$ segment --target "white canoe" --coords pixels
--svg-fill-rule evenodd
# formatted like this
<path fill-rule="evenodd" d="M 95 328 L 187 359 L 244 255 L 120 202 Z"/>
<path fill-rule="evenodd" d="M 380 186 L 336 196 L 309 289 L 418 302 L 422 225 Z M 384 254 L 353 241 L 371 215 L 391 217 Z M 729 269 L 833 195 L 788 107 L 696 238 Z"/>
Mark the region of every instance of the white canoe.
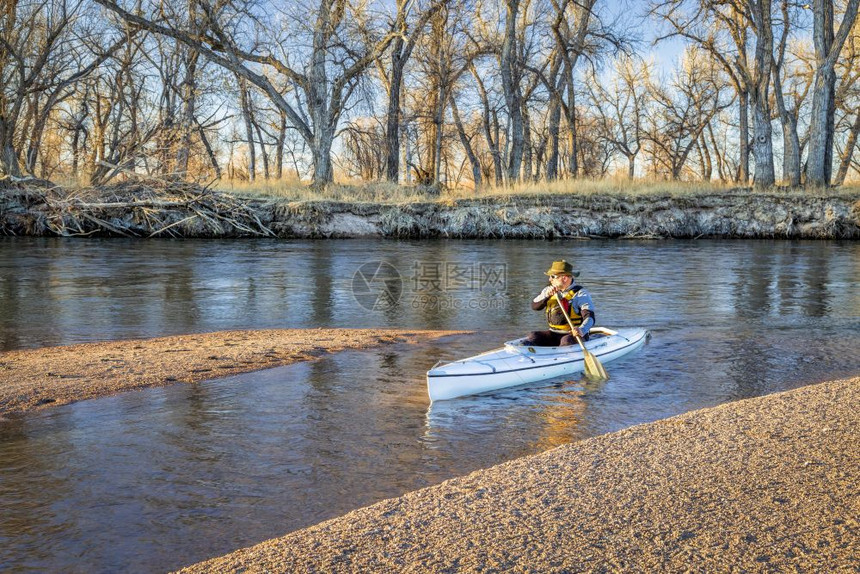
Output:
<path fill-rule="evenodd" d="M 427 372 L 428 393 L 431 401 L 445 400 L 577 373 L 584 372 L 583 354 L 579 345 L 557 347 L 523 346 L 523 338 L 505 343 L 504 347 L 461 360 L 437 365 Z M 642 346 L 647 338 L 648 330 L 637 328 L 621 329 L 617 331 L 598 327 L 590 329 L 590 340 L 585 343 L 586 348 L 602 363 L 606 363 L 629 353 Z"/>

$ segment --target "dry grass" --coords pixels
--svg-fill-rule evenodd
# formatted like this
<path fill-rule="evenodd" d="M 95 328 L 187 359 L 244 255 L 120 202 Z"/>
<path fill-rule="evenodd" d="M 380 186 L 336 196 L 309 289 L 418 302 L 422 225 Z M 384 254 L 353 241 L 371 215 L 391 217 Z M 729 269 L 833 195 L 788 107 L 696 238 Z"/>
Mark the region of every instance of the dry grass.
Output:
<path fill-rule="evenodd" d="M 622 177 L 598 180 L 588 179 L 567 180 L 552 182 L 520 183 L 510 187 L 485 186 L 477 191 L 471 188 L 439 189 L 433 187 L 397 185 L 386 182 L 336 183 L 330 185 L 323 191 L 298 180 L 243 182 L 222 181 L 215 185 L 216 189 L 241 197 L 259 199 L 283 199 L 295 202 L 315 201 L 366 202 L 389 204 L 400 204 L 420 202 L 437 202 L 451 204 L 460 200 L 479 199 L 506 199 L 514 197 L 529 197 L 534 199 L 536 205 L 540 205 L 542 198 L 556 197 L 560 195 L 611 195 L 640 197 L 645 196 L 692 196 L 717 193 L 727 193 L 740 191 L 753 193 L 750 189 L 728 184 L 696 182 L 678 182 L 638 179 L 632 181 Z M 784 195 L 813 196 L 839 196 L 860 194 L 860 184 L 855 183 L 843 187 L 817 190 L 793 189 L 778 187 L 770 192 Z"/>

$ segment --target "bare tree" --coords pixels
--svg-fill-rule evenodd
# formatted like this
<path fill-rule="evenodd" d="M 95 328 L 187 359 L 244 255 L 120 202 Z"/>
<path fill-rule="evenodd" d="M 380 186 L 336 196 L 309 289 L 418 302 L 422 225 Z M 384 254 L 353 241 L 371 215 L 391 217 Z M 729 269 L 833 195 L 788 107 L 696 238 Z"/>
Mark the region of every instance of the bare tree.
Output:
<path fill-rule="evenodd" d="M 750 75 L 743 71 L 748 65 L 747 46 L 747 29 L 730 24 L 734 19 L 730 15 L 728 25 L 725 19 L 718 21 L 712 18 L 708 11 L 713 3 L 706 0 L 699 2 L 695 0 L 660 0 L 652 4 L 649 12 L 670 25 L 670 31 L 666 36 L 658 38 L 656 42 L 672 37 L 681 37 L 704 49 L 723 66 L 738 96 L 738 121 L 740 157 L 736 181 L 746 184 L 749 178 L 749 102 L 751 87 L 747 81 Z M 728 32 L 729 38 L 724 37 Z"/>
<path fill-rule="evenodd" d="M 386 120 L 386 180 L 398 183 L 400 171 L 400 156 L 401 106 L 404 71 L 414 49 L 422 35 L 429 21 L 444 7 L 448 4 L 450 0 L 434 0 L 423 10 L 418 8 L 413 23 L 409 17 L 415 13 L 416 0 L 397 0 L 397 14 L 394 29 L 397 33 L 390 45 L 390 62 L 389 69 L 385 71 L 381 58 L 378 62 L 388 97 L 388 104 Z"/>
<path fill-rule="evenodd" d="M 521 83 L 523 72 L 522 62 L 518 58 L 520 51 L 518 47 L 518 32 L 521 4 L 520 0 L 505 0 L 505 24 L 499 60 L 499 66 L 503 91 L 511 124 L 510 129 L 510 151 L 506 169 L 508 182 L 513 182 L 519 179 L 523 153 L 523 118 L 522 113 L 523 99 Z"/>
<path fill-rule="evenodd" d="M 347 163 L 349 173 L 359 177 L 365 181 L 372 181 L 381 179 L 385 171 L 387 156 L 385 142 L 385 131 L 374 118 L 361 118 L 350 122 L 343 131 L 345 150 L 345 159 Z"/>
<path fill-rule="evenodd" d="M 458 136 L 472 170 L 472 178 L 476 189 L 480 188 L 482 184 L 482 166 L 479 158 L 474 149 L 472 144 L 475 134 L 468 134 L 460 115 L 456 101 L 456 97 L 452 97 L 450 101 L 451 110 Z"/>
<path fill-rule="evenodd" d="M 628 179 L 633 179 L 635 171 L 635 160 L 641 148 L 644 116 L 648 101 L 647 87 L 648 75 L 644 64 L 640 64 L 638 68 L 631 57 L 623 56 L 616 59 L 613 82 L 607 86 L 593 74 L 587 84 L 603 136 L 615 150 L 626 158 Z"/>
<path fill-rule="evenodd" d="M 723 82 L 712 62 L 704 58 L 700 50 L 688 49 L 685 54 L 683 67 L 675 73 L 669 85 L 665 87 L 653 78 L 649 84 L 649 93 L 652 102 L 643 132 L 646 139 L 656 175 L 663 173 L 674 180 L 681 179 L 684 168 L 690 153 L 695 147 L 702 133 L 717 114 L 731 104 L 722 97 Z"/>
<path fill-rule="evenodd" d="M 481 76 L 476 66 L 471 65 L 470 68 L 480 99 L 482 111 L 484 134 L 490 154 L 492 158 L 494 181 L 495 185 L 501 185 L 504 180 L 502 165 L 502 155 L 500 147 L 499 127 L 497 117 L 497 106 L 491 101 L 489 93 Z"/>
<path fill-rule="evenodd" d="M 159 119 L 142 108 L 146 86 L 145 78 L 136 67 L 136 63 L 143 61 L 142 52 L 146 49 L 141 42 L 131 42 L 115 57 L 112 64 L 100 70 L 92 83 L 92 98 L 90 120 L 91 124 L 86 172 L 92 185 L 101 185 L 123 173 L 134 172 L 139 158 L 146 156 L 144 151 L 163 127 Z"/>
<path fill-rule="evenodd" d="M 473 40 L 468 30 L 469 23 L 468 15 L 457 9 L 463 5 L 447 3 L 434 14 L 430 21 L 430 33 L 424 39 L 420 57 L 416 59 L 424 83 L 419 93 L 413 93 L 414 113 L 419 120 L 423 154 L 419 154 L 421 166 L 417 168 L 425 182 L 436 183 L 441 181 L 442 165 L 445 159 L 443 151 L 446 134 L 446 117 L 450 98 L 459 80 L 473 65 L 474 59 L 489 51 Z M 453 133 L 446 136 L 453 140 Z"/>
<path fill-rule="evenodd" d="M 843 185 L 849 171 L 860 134 L 860 17 L 858 17 L 838 59 L 836 72 L 839 83 L 836 92 L 835 103 L 837 111 L 837 116 L 835 141 L 841 148 L 839 168 L 834 179 L 834 185 Z"/>
<path fill-rule="evenodd" d="M 586 38 L 589 31 L 589 25 L 596 0 L 551 0 L 557 16 L 553 28 L 553 32 L 563 64 L 564 85 L 566 88 L 567 102 L 562 97 L 560 101 L 568 124 L 568 156 L 569 160 L 568 171 L 575 178 L 579 170 L 577 162 L 576 94 L 575 79 L 577 62 L 586 49 Z"/>
<path fill-rule="evenodd" d="M 76 83 L 82 80 L 125 44 L 127 38 L 121 34 L 111 40 L 85 27 L 84 6 L 78 2 L 70 4 L 63 0 L 38 0 L 31 2 L 8 1 L 0 13 L 0 174 L 21 175 L 21 152 L 27 147 L 25 166 L 32 174 L 47 120 L 57 104 L 70 97 Z"/>
<path fill-rule="evenodd" d="M 114 0 L 95 0 L 131 24 L 181 41 L 215 63 L 243 77 L 266 93 L 276 106 L 283 111 L 311 148 L 314 163 L 313 182 L 317 185 L 325 185 L 333 180 L 331 149 L 341 116 L 363 73 L 387 48 L 394 35 L 390 30 L 377 32 L 364 4 L 349 5 L 345 0 L 320 0 L 318 7 L 311 12 L 311 26 L 307 36 L 301 36 L 309 19 L 307 6 L 291 5 L 283 16 L 295 23 L 290 36 L 264 39 L 255 34 L 247 34 L 257 23 L 252 6 L 246 2 L 231 4 L 218 4 L 205 0 L 200 0 L 198 6 L 203 15 L 199 31 L 178 26 L 173 19 L 161 18 L 159 5 L 152 6 L 148 17 L 141 16 L 138 7 L 133 13 Z M 277 73 L 282 85 L 296 85 L 305 97 L 289 102 L 269 75 L 269 71 Z M 306 44 L 311 48 L 305 53 L 292 50 L 290 45 Z M 300 66 L 290 63 L 305 55 L 305 60 Z M 265 33 L 265 28 L 257 27 L 256 32 Z"/>
<path fill-rule="evenodd" d="M 778 114 L 780 118 L 783 132 L 783 180 L 787 182 L 790 187 L 798 187 L 801 183 L 801 150 L 798 129 L 798 116 L 801 100 L 795 98 L 792 104 L 787 103 L 785 97 L 783 71 L 785 67 L 787 46 L 790 35 L 793 20 L 788 2 L 783 2 L 781 9 L 781 32 L 772 66 L 774 97 Z"/>
<path fill-rule="evenodd" d="M 838 31 L 834 32 L 835 21 L 833 0 L 812 0 L 813 18 L 813 34 L 816 65 L 815 70 L 808 156 L 806 168 L 806 184 L 814 186 L 824 186 L 829 185 L 832 173 L 836 77 L 835 73 L 836 61 L 849 34 L 857 18 L 860 0 L 847 0 L 845 11 Z"/>

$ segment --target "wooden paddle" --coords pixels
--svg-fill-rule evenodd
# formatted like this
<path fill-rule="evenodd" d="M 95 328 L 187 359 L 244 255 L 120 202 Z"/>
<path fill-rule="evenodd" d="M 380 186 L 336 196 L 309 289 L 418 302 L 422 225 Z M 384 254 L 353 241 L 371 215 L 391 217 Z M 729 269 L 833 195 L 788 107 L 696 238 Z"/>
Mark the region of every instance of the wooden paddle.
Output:
<path fill-rule="evenodd" d="M 575 338 L 581 347 L 583 354 L 585 368 L 584 373 L 587 378 L 597 380 L 608 380 L 609 377 L 605 369 L 596 356 L 587 350 L 580 336 L 575 334 L 576 328 L 573 324 L 562 303 L 559 293 L 555 293 L 555 297 L 564 316 L 571 328 L 571 333 Z"/>

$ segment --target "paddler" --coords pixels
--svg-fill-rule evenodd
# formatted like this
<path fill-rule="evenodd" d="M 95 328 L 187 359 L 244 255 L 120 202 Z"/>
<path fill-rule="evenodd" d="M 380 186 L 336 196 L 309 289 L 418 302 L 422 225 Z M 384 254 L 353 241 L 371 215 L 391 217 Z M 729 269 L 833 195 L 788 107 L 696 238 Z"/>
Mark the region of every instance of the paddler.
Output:
<path fill-rule="evenodd" d="M 553 262 L 549 270 L 545 272 L 550 282 L 532 302 L 532 310 L 545 310 L 549 330 L 531 332 L 524 342 L 528 345 L 541 346 L 563 346 L 576 344 L 576 340 L 571 333 L 571 327 L 558 305 L 557 293 L 575 329 L 575 333 L 584 340 L 588 340 L 590 328 L 595 324 L 595 314 L 594 307 L 590 294 L 581 286 L 575 283 L 575 278 L 579 276 L 579 272 L 573 270 L 573 266 L 565 260 Z"/>

